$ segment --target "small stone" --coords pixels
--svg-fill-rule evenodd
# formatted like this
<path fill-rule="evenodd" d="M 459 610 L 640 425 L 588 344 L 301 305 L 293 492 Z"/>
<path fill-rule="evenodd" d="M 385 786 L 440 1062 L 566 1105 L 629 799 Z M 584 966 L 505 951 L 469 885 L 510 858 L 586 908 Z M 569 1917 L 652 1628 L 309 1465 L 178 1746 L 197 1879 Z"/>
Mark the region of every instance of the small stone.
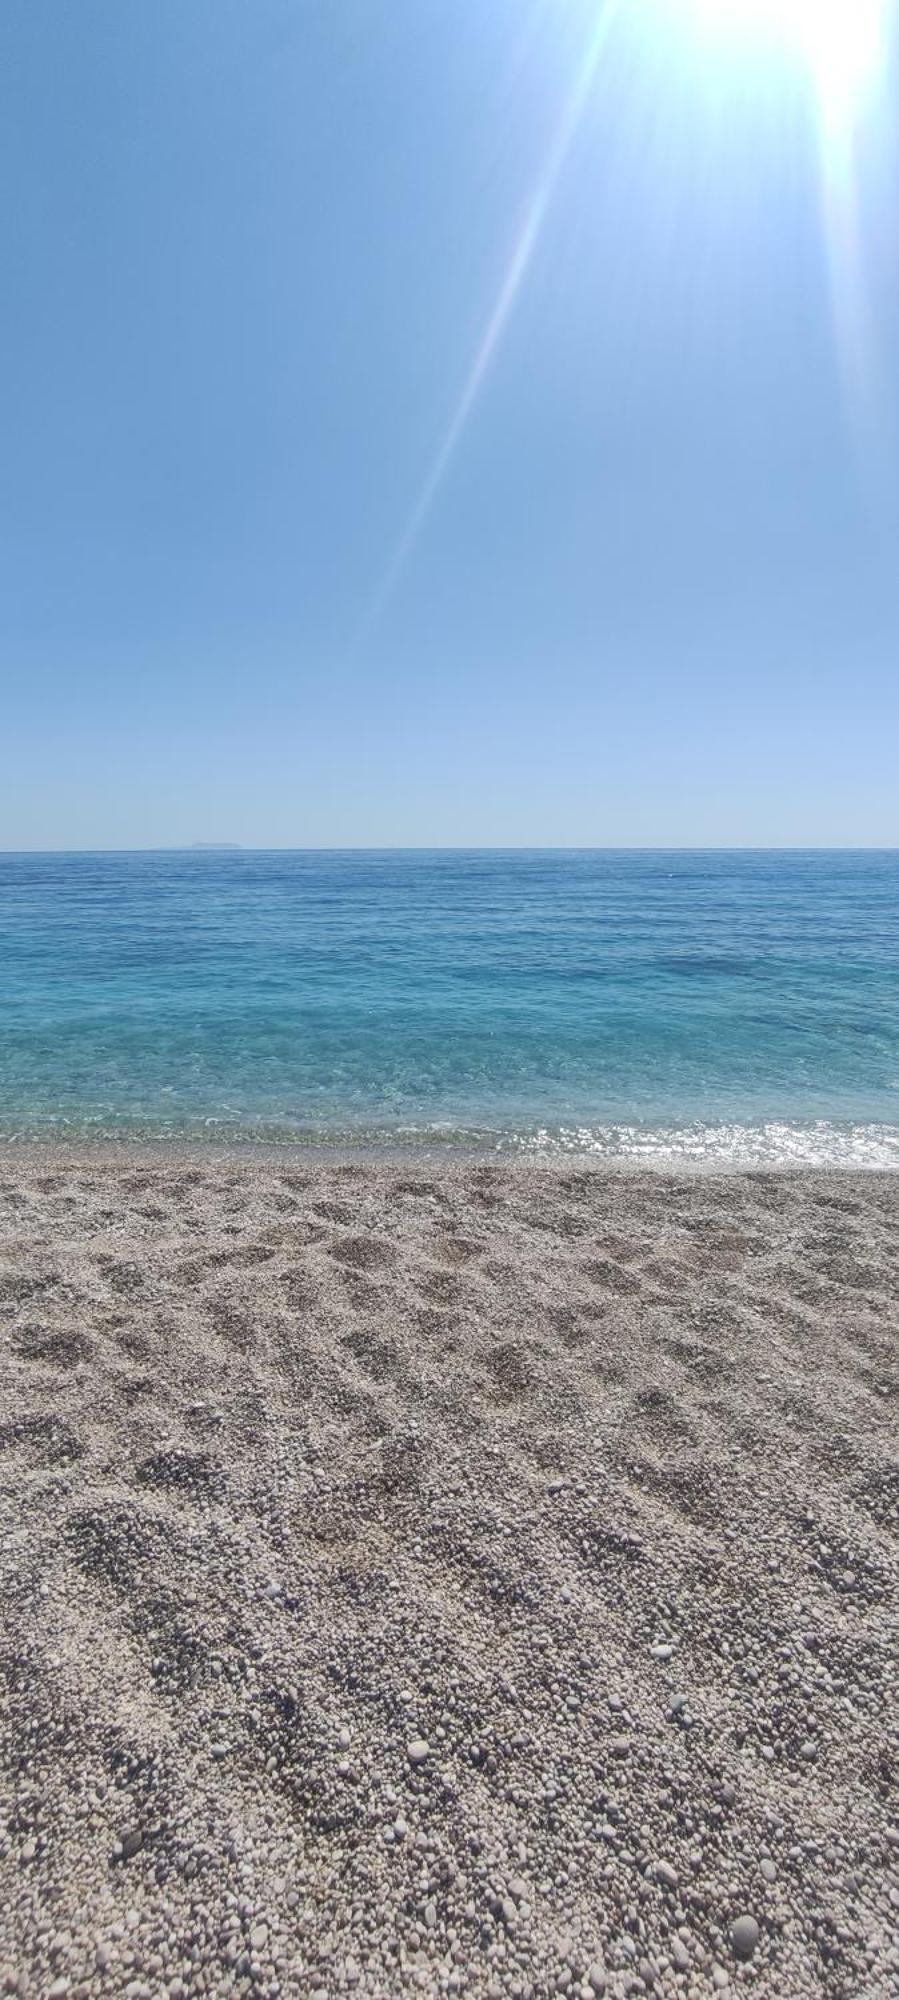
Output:
<path fill-rule="evenodd" d="M 749 1914 L 741 1914 L 731 1926 L 730 1937 L 731 1949 L 738 1960 L 745 1962 L 752 1958 L 760 1939 L 760 1928 L 754 1917 Z"/>
<path fill-rule="evenodd" d="M 599 1996 L 604 1995 L 606 1990 L 606 1977 L 604 1969 L 600 1964 L 593 1964 L 587 1972 L 587 1982 L 593 1993 Z"/>
<path fill-rule="evenodd" d="M 430 1746 L 424 1738 L 415 1738 L 407 1745 L 407 1754 L 409 1762 L 414 1766 L 420 1766 L 426 1762 L 430 1754 Z"/>
<path fill-rule="evenodd" d="M 671 1863 L 666 1860 L 661 1860 L 655 1867 L 656 1880 L 664 1887 L 673 1892 L 678 1886 L 678 1875 Z"/>
<path fill-rule="evenodd" d="M 64 2000 L 64 1996 L 69 1995 L 71 1983 L 69 1978 L 65 1976 L 58 1976 L 47 1990 L 47 2000 Z"/>
<path fill-rule="evenodd" d="M 425 1925 L 428 1929 L 432 1930 L 436 1928 L 437 1920 L 437 1909 L 435 1901 L 430 1901 L 425 1905 L 424 1914 L 424 1919 Z"/>
<path fill-rule="evenodd" d="M 681 1938 L 675 1935 L 671 1942 L 671 1955 L 675 1968 L 679 1971 L 685 1972 L 690 1969 L 691 1961 L 689 1953 Z"/>
<path fill-rule="evenodd" d="M 760 1867 L 760 1871 L 765 1881 L 772 1884 L 776 1879 L 777 1873 L 776 1866 L 772 1860 L 766 1858 L 761 1861 Z"/>
<path fill-rule="evenodd" d="M 252 1951 L 257 1952 L 265 1949 L 268 1939 L 268 1927 L 264 1922 L 254 1926 L 249 1933 L 249 1942 Z"/>
<path fill-rule="evenodd" d="M 653 1645 L 650 1650 L 652 1658 L 661 1663 L 665 1663 L 671 1660 L 675 1651 L 675 1646 L 671 1643 L 665 1642 Z"/>
<path fill-rule="evenodd" d="M 726 1969 L 717 1964 L 713 1964 L 711 1972 L 712 1981 L 715 1987 L 720 1990 L 726 1988 L 730 1985 L 730 1980 L 729 1975 Z"/>
<path fill-rule="evenodd" d="M 124 1861 L 132 1858 L 140 1851 L 143 1845 L 143 1832 L 137 1828 L 132 1828 L 125 1831 L 120 1837 L 121 1854 Z"/>
<path fill-rule="evenodd" d="M 408 1835 L 409 1829 L 408 1824 L 403 1817 L 398 1817 L 393 1824 L 392 1831 L 396 1841 L 403 1841 Z"/>
<path fill-rule="evenodd" d="M 812 1739 L 806 1739 L 802 1744 L 800 1750 L 800 1755 L 804 1761 L 813 1761 L 817 1755 L 817 1747 L 815 1743 Z"/>
<path fill-rule="evenodd" d="M 629 1754 L 631 1746 L 629 1737 L 623 1736 L 618 1736 L 611 1740 L 610 1748 L 613 1755 L 619 1758 L 627 1756 Z"/>

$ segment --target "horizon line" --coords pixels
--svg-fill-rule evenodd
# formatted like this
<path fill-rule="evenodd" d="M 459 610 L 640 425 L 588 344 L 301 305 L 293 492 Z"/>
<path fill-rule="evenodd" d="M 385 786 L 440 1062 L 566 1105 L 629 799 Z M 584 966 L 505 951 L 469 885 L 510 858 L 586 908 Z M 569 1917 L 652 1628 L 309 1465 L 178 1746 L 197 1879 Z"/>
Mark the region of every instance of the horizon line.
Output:
<path fill-rule="evenodd" d="M 614 843 L 324 843 L 293 845 L 194 842 L 158 845 L 83 847 L 22 847 L 0 848 L 0 859 L 19 857 L 66 857 L 193 854 L 199 856 L 223 858 L 252 854 L 627 854 L 637 853 L 750 854 L 766 853 L 825 854 L 848 853 L 899 854 L 899 843 L 860 842 L 766 843 L 628 842 Z"/>

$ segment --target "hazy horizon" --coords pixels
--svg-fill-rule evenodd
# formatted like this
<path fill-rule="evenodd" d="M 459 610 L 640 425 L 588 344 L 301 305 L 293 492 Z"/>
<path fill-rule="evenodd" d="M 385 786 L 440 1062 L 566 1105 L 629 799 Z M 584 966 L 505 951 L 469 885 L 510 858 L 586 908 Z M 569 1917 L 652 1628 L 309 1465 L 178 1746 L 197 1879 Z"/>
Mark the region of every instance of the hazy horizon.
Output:
<path fill-rule="evenodd" d="M 801 854 L 892 853 L 899 851 L 899 843 L 691 843 L 687 842 L 619 843 L 406 843 L 400 844 L 312 843 L 272 846 L 264 844 L 206 841 L 120 846 L 62 847 L 0 847 L 0 853 L 6 858 L 20 856 L 139 855 L 204 853 L 217 854 L 434 854 L 572 853 L 721 854 L 784 853 Z"/>

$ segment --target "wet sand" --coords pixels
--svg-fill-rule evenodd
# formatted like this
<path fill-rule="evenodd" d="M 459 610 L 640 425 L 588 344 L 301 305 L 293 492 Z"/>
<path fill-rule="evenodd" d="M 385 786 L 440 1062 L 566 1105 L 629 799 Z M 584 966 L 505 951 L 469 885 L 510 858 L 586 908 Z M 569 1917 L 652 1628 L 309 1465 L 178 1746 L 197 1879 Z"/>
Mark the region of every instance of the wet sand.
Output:
<path fill-rule="evenodd" d="M 886 1996 L 899 1991 L 896 1671 L 899 1176 L 825 1173 L 696 1177 L 515 1165 L 291 1161 L 239 1155 L 160 1156 L 126 1149 L 73 1153 L 10 1149 L 0 1161 L 0 1965 L 9 1991 L 36 1995 L 341 1994 L 710 1994 Z"/>

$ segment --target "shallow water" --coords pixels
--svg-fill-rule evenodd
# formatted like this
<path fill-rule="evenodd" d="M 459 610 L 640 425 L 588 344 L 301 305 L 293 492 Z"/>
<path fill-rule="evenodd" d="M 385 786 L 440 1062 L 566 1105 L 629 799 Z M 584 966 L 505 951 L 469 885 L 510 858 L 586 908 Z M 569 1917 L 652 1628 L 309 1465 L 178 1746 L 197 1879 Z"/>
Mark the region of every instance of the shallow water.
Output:
<path fill-rule="evenodd" d="M 0 1129 L 5 1135 L 62 1133 L 265 1139 L 593 1153 L 683 1163 L 899 1165 L 899 855 L 895 852 L 437 852 L 0 855 Z"/>

